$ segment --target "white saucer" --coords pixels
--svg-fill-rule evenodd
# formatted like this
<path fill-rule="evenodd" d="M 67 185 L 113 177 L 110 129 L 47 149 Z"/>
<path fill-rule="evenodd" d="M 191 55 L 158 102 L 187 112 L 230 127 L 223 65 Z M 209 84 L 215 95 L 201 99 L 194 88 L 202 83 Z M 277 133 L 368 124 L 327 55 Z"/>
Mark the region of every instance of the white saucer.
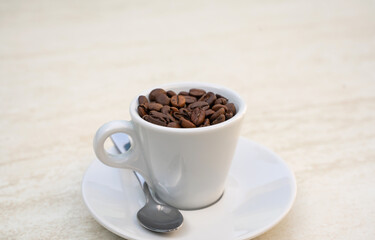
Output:
<path fill-rule="evenodd" d="M 257 236 L 265 232 L 274 226 L 286 216 L 293 204 L 296 194 L 296 181 L 293 173 L 288 167 L 283 160 L 266 148 L 244 138 L 240 138 L 223 197 L 214 205 L 200 210 L 190 211 L 182 211 L 184 218 L 184 225 L 177 231 L 166 234 L 158 234 L 146 230 L 137 223 L 136 212 L 144 205 L 143 193 L 136 178 L 130 170 L 112 168 L 102 164 L 99 160 L 95 160 L 85 173 L 82 184 L 82 193 L 85 204 L 95 219 L 108 230 L 126 239 L 147 240 L 170 239 L 199 240 L 214 239 L 237 240 L 249 239 Z"/>

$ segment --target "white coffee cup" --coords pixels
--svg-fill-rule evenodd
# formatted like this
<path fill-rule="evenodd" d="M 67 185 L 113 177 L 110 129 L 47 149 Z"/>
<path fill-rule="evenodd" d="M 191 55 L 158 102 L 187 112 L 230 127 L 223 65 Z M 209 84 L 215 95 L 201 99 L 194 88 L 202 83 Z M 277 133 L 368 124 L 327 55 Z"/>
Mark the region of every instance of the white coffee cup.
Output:
<path fill-rule="evenodd" d="M 215 84 L 203 83 L 191 83 L 175 83 L 157 87 L 175 91 L 188 91 L 192 88 L 199 88 L 222 95 L 235 105 L 237 112 L 234 117 L 224 122 L 206 127 L 192 128 L 171 128 L 157 125 L 146 121 L 140 117 L 137 111 L 139 95 L 134 99 L 130 106 L 131 121 L 120 120 L 108 122 L 98 129 L 94 138 L 94 150 L 98 159 L 107 165 L 112 167 L 132 169 L 141 173 L 157 196 L 166 203 L 177 208 L 188 210 L 203 208 L 216 202 L 224 192 L 225 184 L 239 137 L 242 123 L 246 110 L 246 104 L 237 93 L 229 89 Z M 131 140 L 131 147 L 126 153 L 115 155 L 109 153 L 105 150 L 104 143 L 109 136 L 119 132 L 127 134 Z M 147 96 L 152 89 L 139 94 Z"/>

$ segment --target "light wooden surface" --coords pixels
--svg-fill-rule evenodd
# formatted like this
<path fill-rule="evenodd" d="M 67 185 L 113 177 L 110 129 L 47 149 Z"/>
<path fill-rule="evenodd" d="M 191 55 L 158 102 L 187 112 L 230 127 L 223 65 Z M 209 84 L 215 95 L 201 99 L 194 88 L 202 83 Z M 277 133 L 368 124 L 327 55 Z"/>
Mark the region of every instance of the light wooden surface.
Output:
<path fill-rule="evenodd" d="M 375 239 L 375 1 L 296 1 L 135 1 L 14 1 L 0 1 L 0 239 L 115 239 L 119 238 L 96 223 L 83 204 L 80 191 L 81 180 L 85 170 L 93 159 L 92 140 L 95 131 L 102 123 L 116 119 L 129 119 L 128 104 L 142 90 L 159 84 L 178 81 L 203 81 L 221 84 L 232 88 L 244 97 L 248 105 L 248 112 L 242 135 L 270 148 L 283 157 L 295 172 L 298 183 L 298 193 L 294 207 L 281 223 L 257 239 L 261 240 L 274 239 Z"/>

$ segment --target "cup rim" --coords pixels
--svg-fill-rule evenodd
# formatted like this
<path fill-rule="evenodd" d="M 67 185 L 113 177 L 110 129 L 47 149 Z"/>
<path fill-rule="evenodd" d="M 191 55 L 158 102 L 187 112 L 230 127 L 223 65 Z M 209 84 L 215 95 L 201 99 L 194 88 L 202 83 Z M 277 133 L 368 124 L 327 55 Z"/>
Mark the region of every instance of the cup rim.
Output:
<path fill-rule="evenodd" d="M 239 94 L 233 90 L 221 85 L 211 83 L 199 82 L 178 82 L 176 83 L 172 83 L 159 85 L 155 87 L 143 91 L 134 98 L 130 105 L 129 111 L 133 122 L 135 122 L 145 128 L 154 130 L 155 131 L 175 133 L 186 134 L 194 134 L 215 131 L 220 128 L 224 128 L 237 122 L 241 120 L 245 114 L 247 107 L 245 102 Z M 190 128 L 173 128 L 164 126 L 160 126 L 156 124 L 151 123 L 145 120 L 140 117 L 137 111 L 138 103 L 138 96 L 143 95 L 148 96 L 151 91 L 156 88 L 160 88 L 164 89 L 169 90 L 177 88 L 186 88 L 187 90 L 193 88 L 200 88 L 204 89 L 207 88 L 216 89 L 223 92 L 229 93 L 227 94 L 221 94 L 226 97 L 230 96 L 235 99 L 238 105 L 237 113 L 230 119 L 218 124 L 204 127 Z"/>

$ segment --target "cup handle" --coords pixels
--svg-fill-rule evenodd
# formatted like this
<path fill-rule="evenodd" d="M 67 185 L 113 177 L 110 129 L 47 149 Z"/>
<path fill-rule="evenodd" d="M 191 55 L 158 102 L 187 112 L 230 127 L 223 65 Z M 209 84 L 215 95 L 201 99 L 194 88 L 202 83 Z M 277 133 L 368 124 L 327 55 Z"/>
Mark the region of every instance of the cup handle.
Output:
<path fill-rule="evenodd" d="M 134 170 L 142 173 L 147 176 L 148 175 L 145 166 L 143 159 L 141 158 L 140 151 L 138 150 L 140 146 L 139 141 L 132 122 L 128 121 L 120 120 L 116 120 L 103 124 L 97 131 L 94 138 L 93 145 L 94 150 L 97 157 L 100 161 L 109 166 L 119 168 L 126 168 Z M 107 152 L 104 147 L 104 144 L 107 138 L 115 133 L 125 133 L 130 137 L 131 141 L 131 145 L 130 149 L 126 152 L 121 154 L 112 154 Z"/>

